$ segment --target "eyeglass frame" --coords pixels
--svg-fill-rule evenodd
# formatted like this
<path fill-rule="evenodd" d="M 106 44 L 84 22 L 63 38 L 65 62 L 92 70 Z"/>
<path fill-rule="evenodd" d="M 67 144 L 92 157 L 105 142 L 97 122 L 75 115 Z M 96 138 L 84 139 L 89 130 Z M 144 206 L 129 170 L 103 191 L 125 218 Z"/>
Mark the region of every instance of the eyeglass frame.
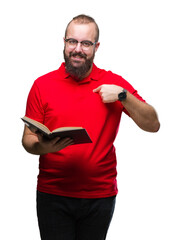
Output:
<path fill-rule="evenodd" d="M 69 39 L 64 39 L 67 44 L 69 40 L 73 40 L 77 43 L 76 44 L 75 48 L 79 42 L 81 44 L 81 48 L 83 46 L 84 47 L 86 47 L 82 45 L 83 42 L 87 42 L 91 44 L 89 47 L 86 48 L 88 48 L 96 44 L 97 42 L 98 41 L 94 42 L 94 43 L 88 40 L 79 41 L 73 38 L 67 38 Z"/>

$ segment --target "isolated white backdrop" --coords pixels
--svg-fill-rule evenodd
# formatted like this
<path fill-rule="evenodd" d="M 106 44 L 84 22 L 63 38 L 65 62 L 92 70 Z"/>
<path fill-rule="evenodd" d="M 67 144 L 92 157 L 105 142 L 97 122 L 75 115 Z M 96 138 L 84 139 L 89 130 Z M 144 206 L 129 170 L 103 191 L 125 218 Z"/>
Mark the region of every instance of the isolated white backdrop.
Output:
<path fill-rule="evenodd" d="M 14 239 L 23 240 L 40 239 L 36 216 L 36 183 L 38 171 L 38 157 L 26 153 L 20 144 L 24 125 L 19 118 L 24 116 L 27 96 L 31 86 L 36 78 L 48 72 L 58 68 L 63 60 L 63 38 L 66 25 L 74 16 L 83 13 L 93 16 L 100 27 L 100 47 L 96 55 L 95 62 L 98 67 L 110 70 L 122 76 L 130 82 L 148 102 L 156 108 L 161 124 L 161 130 L 155 134 L 142 132 L 127 116 L 123 115 L 118 136 L 115 142 L 118 159 L 118 183 L 119 191 L 115 213 L 108 233 L 107 240 L 131 240 L 135 239 L 144 240 L 181 240 L 181 158 L 180 154 L 181 112 L 180 108 L 181 48 L 180 24 L 181 20 L 179 0 L 137 0 L 87 1 L 33 0 L 29 1 L 23 0 L 9 0 L 0 2 L 0 20 L 1 24 L 0 51 L 0 93 L 1 115 L 0 119 L 1 133 L 1 157 L 0 162 L 1 166 L 0 183 L 1 194 L 0 201 L 0 213 L 1 225 L 0 238 L 4 240 Z"/>

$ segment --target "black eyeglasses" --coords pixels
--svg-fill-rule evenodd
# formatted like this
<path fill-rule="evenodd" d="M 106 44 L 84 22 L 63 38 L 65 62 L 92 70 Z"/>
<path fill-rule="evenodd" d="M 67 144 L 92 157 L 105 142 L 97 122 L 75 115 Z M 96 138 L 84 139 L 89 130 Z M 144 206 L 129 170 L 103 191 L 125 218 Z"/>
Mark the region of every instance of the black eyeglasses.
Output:
<path fill-rule="evenodd" d="M 96 44 L 98 42 L 94 42 L 94 43 L 88 40 L 86 40 L 79 42 L 78 40 L 71 38 L 67 39 L 65 39 L 65 42 L 68 43 L 68 47 L 70 48 L 74 48 L 76 47 L 78 43 L 80 43 L 83 50 L 87 50 L 92 46 Z"/>

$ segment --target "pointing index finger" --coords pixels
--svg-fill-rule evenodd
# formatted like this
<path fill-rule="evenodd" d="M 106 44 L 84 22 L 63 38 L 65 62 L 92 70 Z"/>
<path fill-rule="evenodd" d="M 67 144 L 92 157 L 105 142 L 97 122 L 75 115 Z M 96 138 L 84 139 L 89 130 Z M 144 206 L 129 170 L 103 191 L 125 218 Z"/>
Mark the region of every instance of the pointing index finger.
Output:
<path fill-rule="evenodd" d="M 93 90 L 94 93 L 96 93 L 100 91 L 102 86 L 102 85 Z"/>

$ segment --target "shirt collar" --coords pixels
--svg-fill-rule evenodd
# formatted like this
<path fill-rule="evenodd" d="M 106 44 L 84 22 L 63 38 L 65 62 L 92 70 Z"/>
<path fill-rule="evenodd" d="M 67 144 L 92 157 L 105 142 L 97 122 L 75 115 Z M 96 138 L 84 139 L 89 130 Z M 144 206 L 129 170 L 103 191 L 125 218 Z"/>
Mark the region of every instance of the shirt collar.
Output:
<path fill-rule="evenodd" d="M 91 72 L 88 77 L 87 77 L 83 79 L 79 82 L 76 81 L 78 83 L 78 84 L 82 84 L 87 83 L 91 81 L 98 81 L 99 77 L 99 73 L 98 69 L 94 63 L 93 64 L 92 70 Z M 64 79 L 69 79 L 67 78 L 74 80 L 75 82 L 75 80 L 71 77 L 69 73 L 66 72 L 65 66 L 65 62 L 63 62 L 60 67 L 59 70 L 59 71 L 61 75 Z"/>

